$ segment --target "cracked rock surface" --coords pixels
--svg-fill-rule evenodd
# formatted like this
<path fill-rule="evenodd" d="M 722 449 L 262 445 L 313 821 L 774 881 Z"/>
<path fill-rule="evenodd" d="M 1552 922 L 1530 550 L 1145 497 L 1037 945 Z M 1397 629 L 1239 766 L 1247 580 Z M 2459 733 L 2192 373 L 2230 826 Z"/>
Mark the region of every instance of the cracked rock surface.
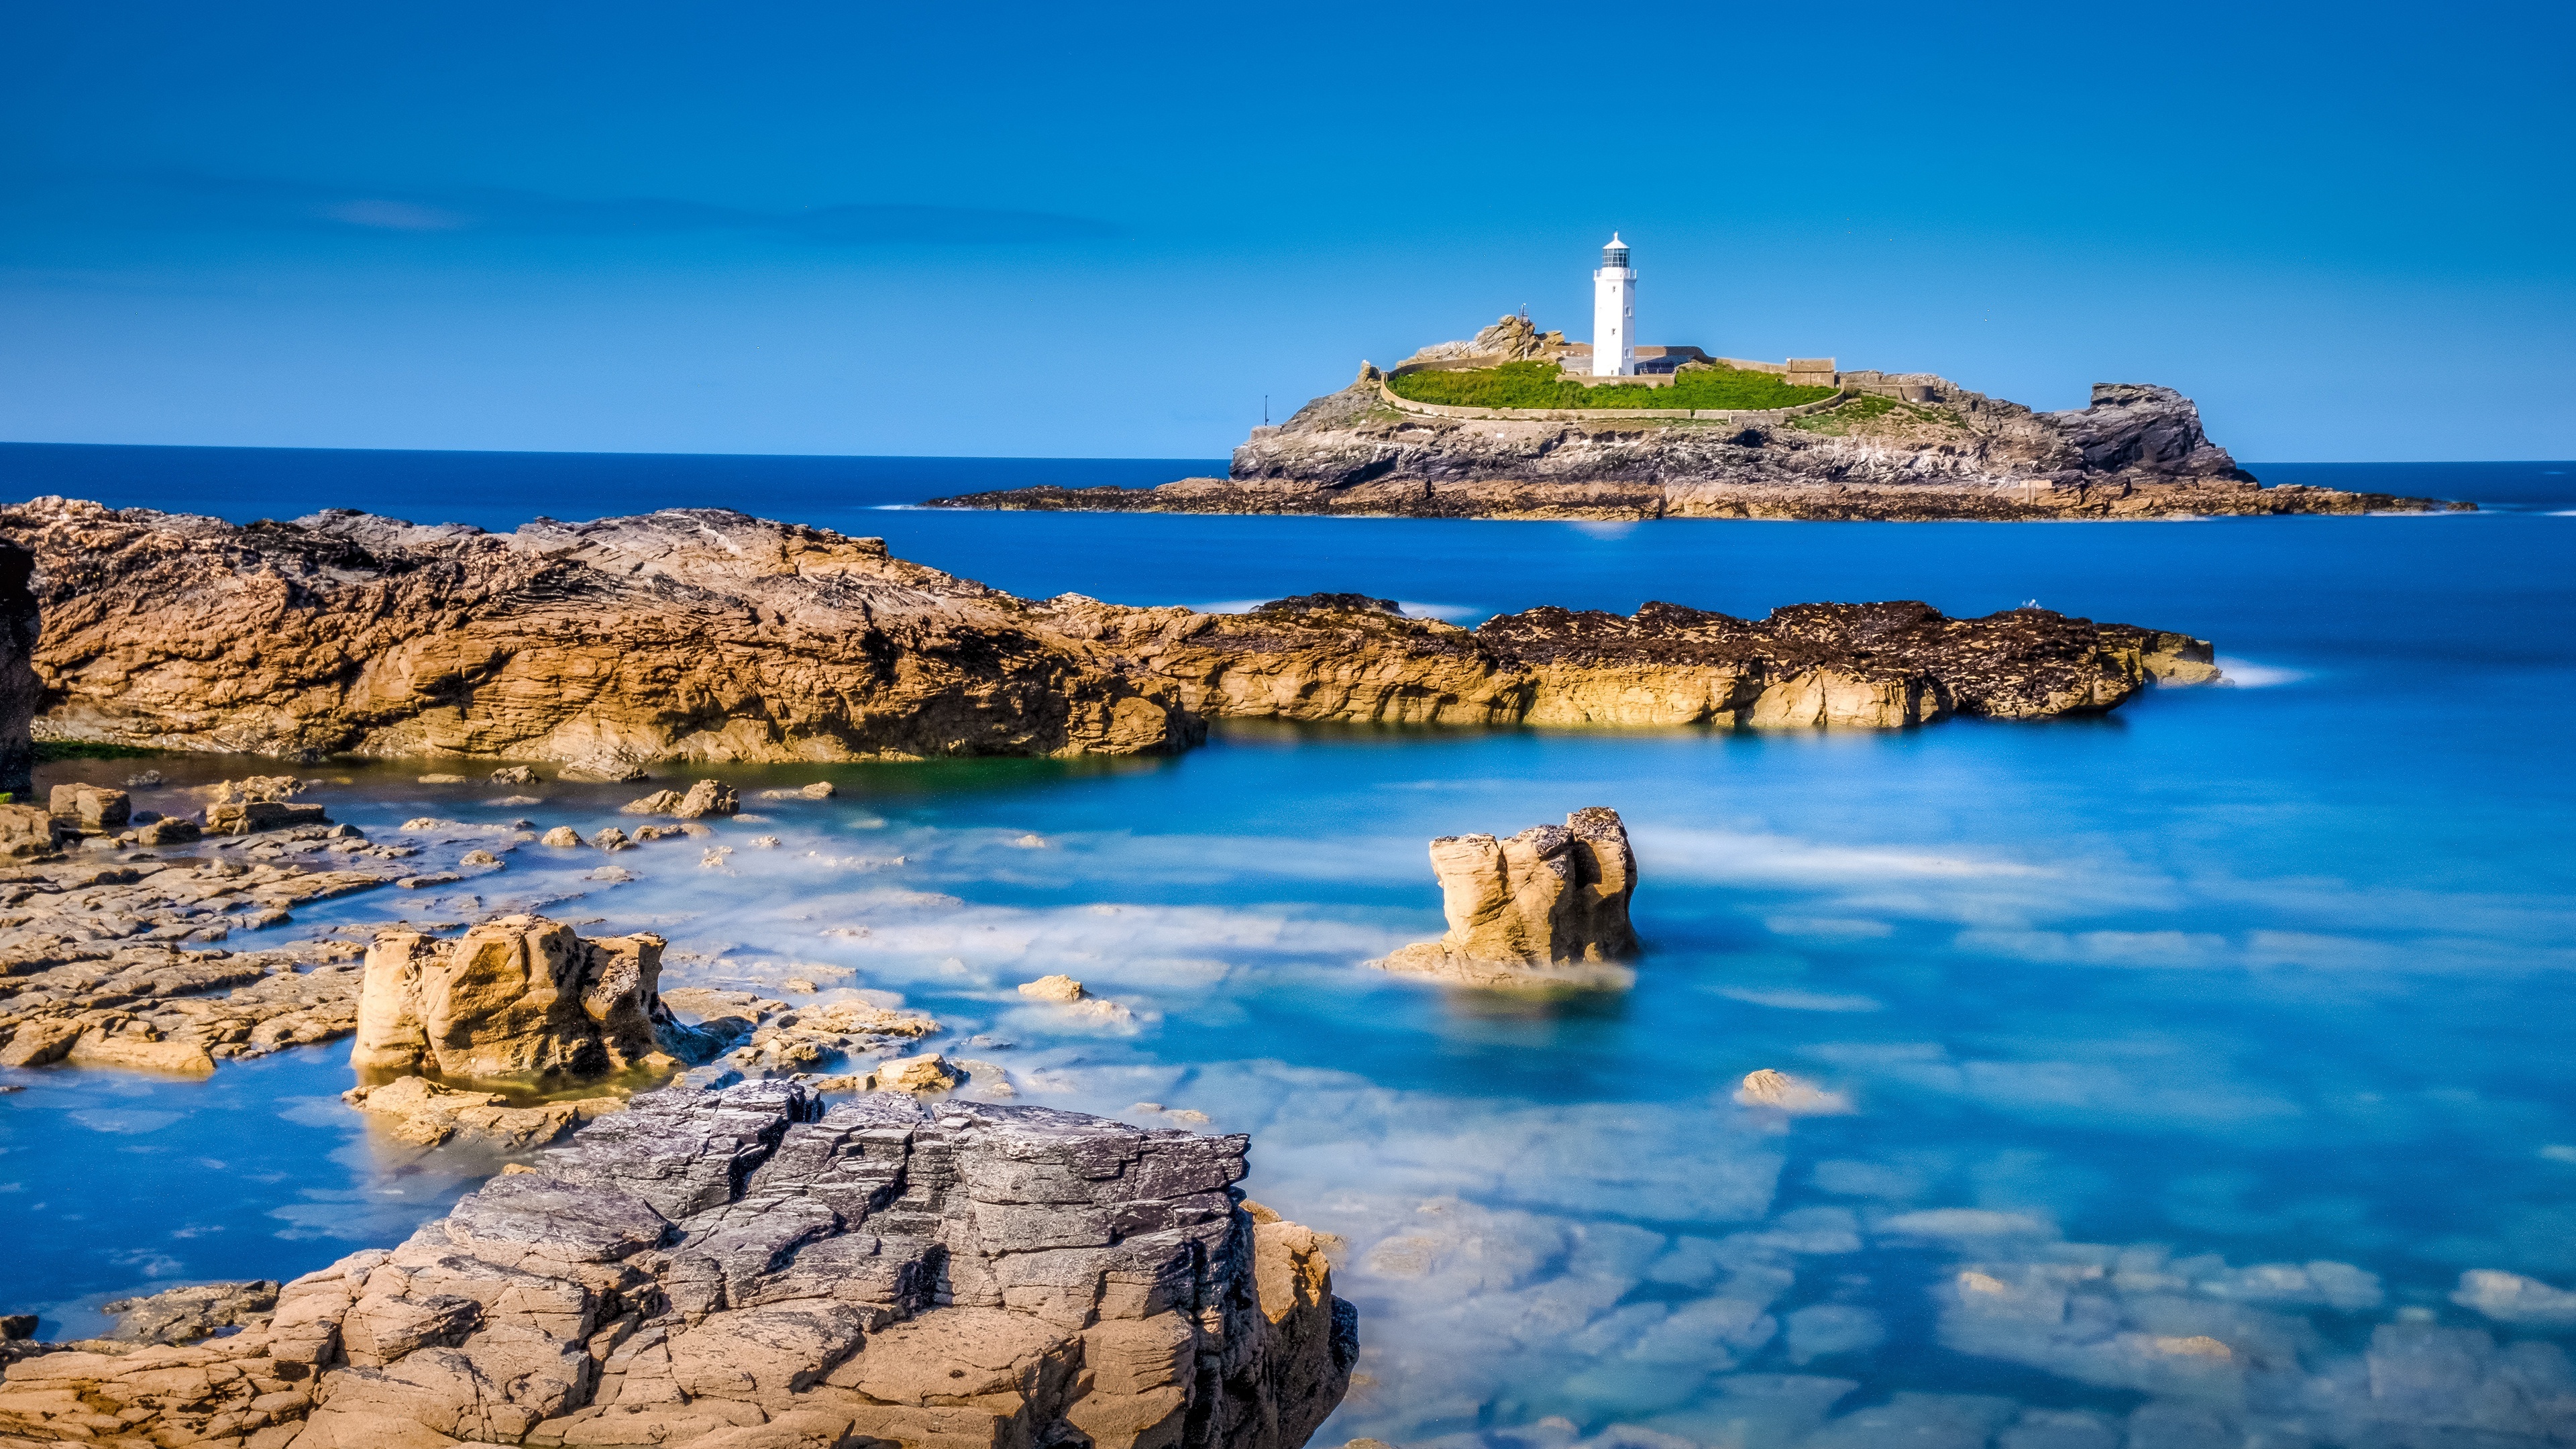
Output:
<path fill-rule="evenodd" d="M 1086 1443 L 1101 1449 L 1298 1449 L 1341 1399 L 1356 1352 L 1356 1313 L 1335 1297 L 1318 1236 L 1241 1200 L 1246 1138 L 1138 1128 L 1079 1114 L 871 1094 L 827 1107 L 790 1082 L 756 1082 L 704 1093 L 677 1087 L 639 1097 L 520 1172 L 497 1177 L 396 1249 L 357 1253 L 278 1288 L 273 1316 L 229 1336 L 172 1346 L 23 1346 L 0 1386 L 0 1433 L 31 1438 L 183 1445 L 221 1440 L 255 1449 L 433 1449 L 461 1442 L 550 1446 L 992 1446 L 1003 1449 Z"/>

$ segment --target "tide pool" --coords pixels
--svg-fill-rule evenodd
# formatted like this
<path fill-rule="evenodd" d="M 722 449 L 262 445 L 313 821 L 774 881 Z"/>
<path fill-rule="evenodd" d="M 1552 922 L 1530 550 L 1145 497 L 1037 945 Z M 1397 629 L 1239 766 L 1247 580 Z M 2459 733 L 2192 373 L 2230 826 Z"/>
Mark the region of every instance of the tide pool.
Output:
<path fill-rule="evenodd" d="M 2576 696 L 2576 520 L 2552 515 L 2548 463 L 2523 467 L 2524 505 L 2465 517 L 2034 525 L 1677 523 L 1644 526 L 964 514 L 707 499 L 887 536 L 898 553 L 1020 592 L 1211 606 L 1350 588 L 1465 621 L 1545 602 L 1626 610 L 1651 597 L 1748 614 L 1797 600 L 1918 597 L 1962 615 L 2024 603 L 2205 635 L 2241 686 L 2152 692 L 2105 718 L 2018 725 L 1957 721 L 1891 734 L 1221 728 L 1205 749 L 1171 760 L 991 761 L 716 772 L 745 791 L 832 778 L 835 799 L 755 802 L 713 842 L 660 842 L 617 856 L 633 884 L 587 882 L 599 855 L 521 846 L 505 871 L 423 899 L 388 890 L 306 908 L 290 931 L 408 916 L 453 921 L 533 902 L 591 932 L 664 932 L 672 983 L 890 993 L 941 1018 L 943 1049 L 1006 1066 L 1024 1102 L 1253 1134 L 1253 1197 L 1346 1243 L 1335 1281 L 1362 1310 L 1362 1378 L 1316 1442 L 1701 1445 L 2360 1442 L 2441 1424 L 2537 1444 L 2576 1309 L 2576 1108 L 2567 1032 L 2576 1001 L 2576 779 L 2561 724 Z M 386 1145 L 337 1102 L 343 1049 L 325 1046 L 183 1084 L 60 1068 L 0 1074 L 0 1218 L 46 1250 L 0 1271 L 1 1308 L 45 1307 L 51 1333 L 116 1293 L 212 1277 L 293 1275 L 432 1216 L 492 1163 Z M 1620 809 L 1637 843 L 1642 959 L 1633 991 L 1545 1003 L 1441 990 L 1361 964 L 1442 927 L 1423 846 L 1435 834 L 1512 831 L 1596 803 Z M 381 838 L 411 816 L 602 827 L 638 788 L 546 783 L 539 806 L 493 804 L 498 787 L 418 785 L 423 763 L 329 763 L 318 799 Z M 1794 1118 L 1732 1101 L 1743 1074 L 1768 1066 L 1815 1081 L 1849 1110 Z M 1136 1012 L 1125 1029 L 1080 1024 L 1012 988 L 1060 970 Z M 2481 475 L 2429 466 L 2366 486 L 2448 494 Z M 178 783 L 242 773 L 251 761 L 151 761 Z M 38 779 L 123 779 L 132 762 L 69 762 Z"/>

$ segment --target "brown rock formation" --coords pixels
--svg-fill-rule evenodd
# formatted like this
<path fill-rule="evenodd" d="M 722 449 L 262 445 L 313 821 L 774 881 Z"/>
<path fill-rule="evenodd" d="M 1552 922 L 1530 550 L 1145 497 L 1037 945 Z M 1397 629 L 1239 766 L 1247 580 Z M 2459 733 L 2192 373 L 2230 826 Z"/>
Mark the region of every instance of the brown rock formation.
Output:
<path fill-rule="evenodd" d="M 1167 687 L 1031 622 L 1013 597 L 890 557 L 880 542 L 710 510 L 574 525 L 537 522 L 504 537 L 335 511 L 299 523 L 250 525 L 47 499 L 0 509 L 0 534 L 35 552 L 48 626 L 37 652 L 50 734 L 295 757 L 333 753 L 476 756 L 559 762 L 596 777 L 625 778 L 643 761 L 669 759 L 792 760 L 959 754 L 1131 753 L 1182 748 L 1200 736 Z"/>
<path fill-rule="evenodd" d="M 1609 519 L 1705 518 L 2025 520 L 2468 509 L 2472 505 L 2289 485 L 2263 487 L 2205 435 L 2194 403 L 2168 387 L 2099 383 L 2088 408 L 2043 414 L 1924 374 L 1870 379 L 1916 388 L 1923 402 L 1852 396 L 1831 411 L 1783 421 L 1747 422 L 1600 418 L 1454 419 L 1403 412 L 1382 399 L 1377 378 L 1366 374 L 1348 389 L 1313 400 L 1281 427 L 1261 430 L 1235 452 L 1227 479 L 1184 479 L 1152 489 L 1020 489 L 932 500 L 930 506 L 1063 510 Z"/>
<path fill-rule="evenodd" d="M 210 520 L 44 499 L 0 510 L 0 530 L 35 547 L 49 619 L 35 662 L 51 702 L 41 726 L 55 736 L 284 755 L 441 753 L 564 760 L 567 771 L 616 778 L 656 759 L 820 759 L 894 755 L 1135 753 L 1185 748 L 1217 717 L 1442 724 L 1896 726 L 1958 713 L 2025 718 L 2115 707 L 2149 679 L 2214 678 L 2205 642 L 2030 610 L 1952 621 L 1920 603 L 1796 605 L 1757 622 L 1657 603 L 1630 617 L 1544 608 L 1491 620 L 1474 630 L 1396 616 L 1391 603 L 1358 595 L 1306 595 L 1243 616 L 1120 607 L 1071 595 L 1034 603 L 886 556 L 881 543 L 704 509 L 490 535 L 341 513 L 238 529 Z M 207 807 L 209 831 L 275 828 L 321 817 L 278 778 Z M 638 807 L 722 809 L 732 794 L 705 780 L 677 800 L 651 796 Z"/>
<path fill-rule="evenodd" d="M 583 939 L 569 926 L 533 916 L 515 915 L 482 922 L 452 942 L 401 929 L 381 933 L 367 955 L 351 1064 L 362 1071 L 474 1078 L 557 1074 L 596 1075 L 617 1070 L 702 1060 L 721 1044 L 674 1019 L 657 994 L 663 940 L 650 934 Z"/>
<path fill-rule="evenodd" d="M 1479 833 L 1433 840 L 1430 855 L 1449 929 L 1438 941 L 1404 947 L 1379 964 L 1389 970 L 1491 987 L 1626 983 L 1631 973 L 1614 965 L 1638 949 L 1628 910 L 1636 885 L 1635 861 L 1621 819 L 1614 810 L 1592 806 L 1569 815 L 1564 826 L 1535 825 L 1506 840 Z"/>
<path fill-rule="evenodd" d="M 1656 602 L 1628 617 L 1547 607 L 1491 619 L 1473 630 L 1395 614 L 1389 602 L 1333 593 L 1278 601 L 1245 615 L 1204 615 L 1181 609 L 1133 609 L 1065 599 L 1037 606 L 1056 628 L 1124 655 L 1140 670 L 1174 682 L 1185 707 L 1211 718 L 1462 725 L 1837 727 L 1896 727 L 1962 714 L 2022 720 L 2111 709 L 2153 680 L 2192 683 L 2217 679 L 2209 644 L 2181 635 L 2076 619 L 2033 608 L 1956 621 L 1921 603 L 1791 605 L 1758 622 Z"/>
<path fill-rule="evenodd" d="M 1356 1349 L 1355 1314 L 1335 1297 L 1316 1235 L 1239 1204 L 1246 1142 L 1035 1109 L 869 1095 L 827 1109 L 792 1084 L 761 1083 L 714 1093 L 664 1090 L 590 1126 L 531 1171 L 496 1178 L 396 1250 L 362 1252 L 283 1286 L 269 1321 L 182 1348 L 86 1343 L 13 1362 L 0 1386 L 0 1433 L 53 1441 L 119 1435 L 166 1449 L 212 1440 L 275 1449 L 441 1449 L 459 1443 L 735 1449 L 1090 1445 L 1095 1449 L 1299 1449 L 1342 1397 Z"/>

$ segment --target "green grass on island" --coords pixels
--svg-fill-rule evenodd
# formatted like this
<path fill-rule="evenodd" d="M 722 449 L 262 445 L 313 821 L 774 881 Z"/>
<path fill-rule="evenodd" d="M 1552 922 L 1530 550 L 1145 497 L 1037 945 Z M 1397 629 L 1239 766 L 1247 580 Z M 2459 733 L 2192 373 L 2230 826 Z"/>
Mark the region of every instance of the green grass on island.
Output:
<path fill-rule="evenodd" d="M 1433 405 L 1536 409 L 1581 409 L 1736 410 L 1784 408 L 1831 398 L 1836 388 L 1787 385 L 1778 374 L 1728 368 L 1692 369 L 1679 373 L 1670 387 L 1631 385 L 1588 386 L 1563 380 L 1557 363 L 1527 360 L 1483 369 L 1415 372 L 1391 379 L 1388 385 L 1398 397 Z"/>

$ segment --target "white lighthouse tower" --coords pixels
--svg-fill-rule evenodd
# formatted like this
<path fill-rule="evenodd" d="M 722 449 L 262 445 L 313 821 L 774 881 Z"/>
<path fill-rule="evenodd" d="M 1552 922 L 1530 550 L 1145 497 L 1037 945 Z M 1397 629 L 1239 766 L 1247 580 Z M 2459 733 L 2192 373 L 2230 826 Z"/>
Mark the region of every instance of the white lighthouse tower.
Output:
<path fill-rule="evenodd" d="M 1616 233 L 1604 247 L 1601 266 L 1595 273 L 1595 310 L 1591 376 L 1630 376 L 1635 374 L 1634 303 L 1635 276 L 1628 247 Z"/>

